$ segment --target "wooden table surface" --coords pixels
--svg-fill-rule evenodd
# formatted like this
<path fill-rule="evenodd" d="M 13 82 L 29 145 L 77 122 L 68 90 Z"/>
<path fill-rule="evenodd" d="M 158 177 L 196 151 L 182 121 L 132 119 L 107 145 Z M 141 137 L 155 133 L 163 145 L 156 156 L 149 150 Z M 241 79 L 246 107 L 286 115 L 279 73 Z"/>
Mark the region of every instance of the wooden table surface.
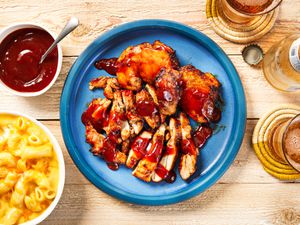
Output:
<path fill-rule="evenodd" d="M 275 90 L 266 82 L 260 68 L 255 69 L 248 66 L 241 57 L 241 50 L 244 46 L 231 43 L 217 36 L 209 25 L 205 15 L 205 0 L 171 0 L 167 1 L 157 0 L 146 1 L 124 0 L 99 1 L 43 0 L 39 1 L 29 0 L 0 0 L 0 29 L 12 23 L 28 21 L 40 23 L 46 26 L 55 33 L 59 32 L 70 15 L 78 17 L 81 23 L 80 27 L 62 42 L 64 57 L 62 71 L 54 86 L 43 96 L 31 98 L 15 97 L 0 89 L 0 110 L 19 110 L 40 120 L 53 132 L 62 147 L 66 164 L 66 182 L 63 195 L 58 205 L 54 211 L 43 224 L 65 225 L 70 224 L 95 225 L 93 224 L 134 225 L 147 224 L 186 225 L 202 224 L 209 225 L 235 225 L 253 224 L 257 225 L 286 224 L 300 224 L 300 205 L 299 184 L 295 182 L 281 182 L 268 175 L 262 168 L 251 146 L 251 135 L 258 118 L 266 111 L 282 103 L 300 103 L 300 94 L 295 93 L 291 94 L 281 93 Z M 79 171 L 70 158 L 62 138 L 59 119 L 59 101 L 63 85 L 70 67 L 76 58 L 91 41 L 108 30 L 122 23 L 147 18 L 154 18 L 174 20 L 191 26 L 204 33 L 217 42 L 230 57 L 238 71 L 245 89 L 247 101 L 247 128 L 243 143 L 236 159 L 224 176 L 210 189 L 198 196 L 178 204 L 157 207 L 141 206 L 120 201 L 102 192 L 92 185 Z M 300 32 L 300 0 L 284 0 L 275 26 L 272 31 L 258 41 L 265 52 L 270 46 L 291 33 Z"/>

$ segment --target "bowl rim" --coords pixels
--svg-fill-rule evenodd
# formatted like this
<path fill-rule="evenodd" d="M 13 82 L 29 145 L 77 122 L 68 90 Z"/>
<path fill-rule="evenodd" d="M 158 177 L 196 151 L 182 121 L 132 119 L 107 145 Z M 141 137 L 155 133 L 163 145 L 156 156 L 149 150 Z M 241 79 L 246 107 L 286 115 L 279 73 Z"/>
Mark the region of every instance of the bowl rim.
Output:
<path fill-rule="evenodd" d="M 20 116 L 25 118 L 29 120 L 35 124 L 43 130 L 49 138 L 52 144 L 58 160 L 59 166 L 59 179 L 56 196 L 52 202 L 46 210 L 44 211 L 37 217 L 32 220 L 19 224 L 20 225 L 35 225 L 41 222 L 47 218 L 52 212 L 57 205 L 62 195 L 64 187 L 65 181 L 65 164 L 63 155 L 62 150 L 57 140 L 49 129 L 39 121 L 32 117 L 20 112 L 8 110 L 0 110 L 0 115 L 7 114 L 7 115 Z"/>
<path fill-rule="evenodd" d="M 57 44 L 58 54 L 58 62 L 55 75 L 51 81 L 46 87 L 41 90 L 32 92 L 21 92 L 13 89 L 9 87 L 0 79 L 0 87 L 2 87 L 7 91 L 14 95 L 25 97 L 32 97 L 41 95 L 48 91 L 53 85 L 56 81 L 61 71 L 62 66 L 63 54 L 60 44 Z M 35 27 L 42 30 L 46 31 L 55 40 L 58 36 L 43 25 L 37 23 L 31 22 L 20 22 L 18 23 L 14 23 L 7 26 L 0 30 L 0 46 L 1 44 L 3 39 L 13 32 L 19 29 L 22 29 L 28 27 Z M 7 33 L 6 32 L 11 29 L 12 30 Z"/>

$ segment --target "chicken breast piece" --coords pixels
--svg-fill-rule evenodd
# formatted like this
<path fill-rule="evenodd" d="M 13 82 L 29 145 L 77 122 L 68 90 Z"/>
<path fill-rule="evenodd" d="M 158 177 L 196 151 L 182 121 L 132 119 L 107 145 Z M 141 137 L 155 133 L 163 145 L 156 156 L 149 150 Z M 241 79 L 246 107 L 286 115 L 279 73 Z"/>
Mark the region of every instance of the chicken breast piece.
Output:
<path fill-rule="evenodd" d="M 157 182 L 159 182 L 163 180 L 168 176 L 170 171 L 172 171 L 175 165 L 177 158 L 179 150 L 179 143 L 181 136 L 181 131 L 179 122 L 175 118 L 171 118 L 169 122 L 168 131 L 169 129 L 170 137 L 167 143 L 165 150 L 161 159 L 152 177 L 152 181 Z"/>
<path fill-rule="evenodd" d="M 90 144 L 92 148 L 91 147 L 91 152 L 95 155 L 101 155 L 101 151 L 103 147 L 104 139 L 105 141 L 105 136 L 101 134 L 100 134 L 95 130 L 91 124 L 87 124 L 89 125 L 86 125 L 86 142 Z"/>
<path fill-rule="evenodd" d="M 195 173 L 198 153 L 199 153 L 197 147 L 196 149 L 195 144 L 191 134 L 192 130 L 188 117 L 183 113 L 180 113 L 179 119 L 181 128 L 181 134 L 182 136 L 180 146 L 181 144 L 181 151 L 182 155 L 181 155 L 179 167 L 178 167 L 180 175 L 181 176 L 183 180 L 187 180 L 189 178 Z"/>
<path fill-rule="evenodd" d="M 89 89 L 92 90 L 99 88 L 104 89 L 104 96 L 109 99 L 113 99 L 114 97 L 114 93 L 115 91 L 120 89 L 119 83 L 118 82 L 116 78 L 106 77 L 102 76 L 100 77 L 99 77 L 90 81 L 89 85 Z"/>
<path fill-rule="evenodd" d="M 89 105 L 87 110 L 83 113 L 81 118 L 84 125 L 88 125 L 91 124 L 96 131 L 100 133 L 104 130 L 106 130 L 109 122 L 108 123 L 109 112 L 109 108 L 111 104 L 111 101 L 106 98 L 103 99 L 99 98 L 98 99 L 94 99 Z"/>
<path fill-rule="evenodd" d="M 127 89 L 132 90 L 138 91 L 142 89 L 142 80 L 149 84 L 153 84 L 156 76 L 161 68 L 172 68 L 177 69 L 179 68 L 179 64 L 175 54 L 175 51 L 170 47 L 159 41 L 156 41 L 152 44 L 146 42 L 135 46 L 131 46 L 124 50 L 120 56 L 117 61 L 117 70 L 116 74 L 119 82 L 122 87 Z"/>
<path fill-rule="evenodd" d="M 123 102 L 125 106 L 127 119 L 130 125 L 131 133 L 131 137 L 134 137 L 139 134 L 143 127 L 143 121 L 142 117 L 137 114 L 135 106 L 134 107 L 135 102 L 135 98 L 134 93 L 130 90 L 122 90 L 122 94 Z"/>
<path fill-rule="evenodd" d="M 208 73 L 204 73 L 192 66 L 193 65 L 188 65 L 180 68 L 181 79 L 182 93 L 180 104 L 184 112 L 185 112 L 194 120 L 200 123 L 216 122 L 220 119 L 221 113 L 220 109 L 217 106 L 220 99 L 219 93 L 220 85 L 219 81 L 212 74 Z"/>
<path fill-rule="evenodd" d="M 135 104 L 138 115 L 142 116 L 148 125 L 153 129 L 157 128 L 160 124 L 160 116 L 157 108 L 150 94 L 144 89 L 142 90 L 136 94 L 136 104 Z"/>
<path fill-rule="evenodd" d="M 89 125 L 86 126 L 86 140 L 91 146 L 91 152 L 95 155 L 104 158 L 105 161 L 111 166 L 110 168 L 118 169 L 118 164 L 125 164 L 127 158 L 125 154 L 121 152 L 117 149 L 117 144 L 111 139 L 110 138 L 98 133 L 93 127 L 93 126 L 89 124 Z"/>
<path fill-rule="evenodd" d="M 181 95 L 181 89 L 179 85 L 180 73 L 176 70 L 162 68 L 156 78 L 155 86 L 158 102 L 159 108 L 159 112 L 164 115 L 173 115 L 177 110 L 177 106 L 179 102 Z"/>
<path fill-rule="evenodd" d="M 151 141 L 151 146 L 149 150 L 145 156 L 141 159 L 135 169 L 132 173 L 134 176 L 146 182 L 150 182 L 152 178 L 153 173 L 161 157 L 163 151 L 164 145 L 164 137 L 166 129 L 166 125 L 162 124 L 157 130 L 153 137 Z"/>
<path fill-rule="evenodd" d="M 114 94 L 114 99 L 113 101 L 111 110 L 109 114 L 109 123 L 107 131 L 106 129 L 107 136 L 114 136 L 114 138 L 118 141 L 116 141 L 119 145 L 122 141 L 123 140 L 127 140 L 130 136 L 130 126 L 127 120 L 126 115 L 125 109 L 125 105 L 123 104 L 121 91 L 116 91 Z"/>
<path fill-rule="evenodd" d="M 148 151 L 151 147 L 152 146 L 148 144 L 150 143 L 152 137 L 152 133 L 148 131 L 144 131 L 138 136 L 137 136 L 131 144 L 131 146 L 126 163 L 126 166 L 130 168 L 133 168 L 141 158 L 143 158 Z"/>

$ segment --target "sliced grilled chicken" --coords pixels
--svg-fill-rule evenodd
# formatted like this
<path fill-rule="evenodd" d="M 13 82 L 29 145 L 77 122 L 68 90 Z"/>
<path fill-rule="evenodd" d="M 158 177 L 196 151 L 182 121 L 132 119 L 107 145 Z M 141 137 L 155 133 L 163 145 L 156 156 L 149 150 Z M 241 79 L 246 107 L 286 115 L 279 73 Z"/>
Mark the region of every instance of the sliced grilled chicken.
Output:
<path fill-rule="evenodd" d="M 96 129 L 99 133 L 103 131 L 101 130 L 106 130 L 108 125 L 109 110 L 110 104 L 111 106 L 111 101 L 106 98 L 103 99 L 99 98 L 98 99 L 94 99 L 90 104 L 87 110 L 82 114 L 82 118 L 81 118 L 84 125 L 88 125 L 91 124 L 95 130 Z"/>
<path fill-rule="evenodd" d="M 151 96 L 156 106 L 156 107 L 159 111 L 161 110 L 159 105 L 159 101 L 157 96 L 156 91 L 154 87 L 148 84 L 147 85 L 146 83 L 145 88 Z M 167 115 L 165 115 L 161 113 L 160 114 L 160 123 L 164 123 L 166 119 Z"/>
<path fill-rule="evenodd" d="M 181 137 L 181 131 L 179 122 L 174 118 L 170 118 L 169 125 L 168 129 L 170 133 L 170 138 L 167 143 L 165 150 L 161 159 L 152 177 L 152 181 L 157 182 L 159 182 L 163 180 L 168 176 L 170 171 L 172 171 L 175 165 L 176 161 L 178 155 L 179 147 L 178 145 Z"/>
<path fill-rule="evenodd" d="M 164 147 L 164 137 L 166 129 L 166 125 L 162 124 L 157 130 L 153 137 L 151 141 L 151 146 L 149 150 L 146 154 L 139 162 L 132 174 L 138 178 L 146 182 L 150 182 L 154 171 L 161 157 L 162 152 Z"/>
<path fill-rule="evenodd" d="M 167 69 L 163 68 L 156 77 L 155 88 L 158 101 L 159 108 L 159 112 L 164 115 L 172 115 L 176 112 L 178 103 L 179 103 L 181 93 L 179 83 L 180 74 L 177 70 Z"/>
<path fill-rule="evenodd" d="M 122 142 L 121 152 L 122 152 L 127 155 L 129 153 L 130 147 L 130 139 L 128 139 Z"/>
<path fill-rule="evenodd" d="M 198 149 L 195 146 L 195 144 L 191 134 L 192 130 L 189 120 L 185 114 L 184 113 L 180 113 L 179 119 L 181 128 L 181 132 L 182 136 L 181 141 L 181 152 L 182 154 L 180 159 L 179 170 L 180 175 L 182 179 L 186 180 L 191 176 L 193 175 L 196 170 L 196 166 L 198 153 Z"/>
<path fill-rule="evenodd" d="M 117 78 L 114 78 L 102 76 L 92 80 L 89 84 L 89 89 L 92 90 L 98 88 L 104 89 L 104 95 L 109 99 L 113 99 L 114 97 L 114 93 L 115 91 L 120 89 L 119 82 L 118 84 Z"/>
<path fill-rule="evenodd" d="M 86 125 L 86 140 L 91 146 L 92 147 L 91 152 L 95 155 L 100 155 L 100 152 L 103 147 L 103 143 L 105 139 L 105 136 L 101 134 L 100 134 L 95 130 L 91 124 L 87 124 L 89 125 Z"/>
<path fill-rule="evenodd" d="M 92 147 L 91 151 L 93 154 L 104 158 L 107 163 L 111 165 L 114 164 L 115 169 L 117 169 L 119 163 L 120 164 L 125 164 L 126 159 L 126 155 L 118 150 L 117 147 L 116 143 L 108 137 L 106 137 L 96 131 L 91 124 L 87 125 L 86 126 L 86 140 Z"/>
<path fill-rule="evenodd" d="M 147 85 L 146 83 L 145 88 L 151 96 L 153 100 L 157 107 L 158 105 L 159 107 L 159 104 L 155 88 L 152 86 L 148 84 Z"/>
<path fill-rule="evenodd" d="M 121 91 L 116 91 L 114 94 L 114 98 L 111 110 L 109 116 L 109 120 L 108 129 L 106 129 L 107 135 L 108 136 L 114 136 L 114 138 L 118 141 L 116 141 L 119 145 L 122 141 L 123 140 L 127 140 L 130 136 L 130 126 L 127 120 L 125 112 L 125 107 L 122 100 L 122 96 Z"/>
<path fill-rule="evenodd" d="M 136 109 L 134 105 L 135 101 L 134 95 L 132 91 L 128 90 L 122 90 L 122 94 L 123 102 L 125 106 L 126 110 L 126 115 L 128 120 L 131 127 L 131 137 L 134 137 L 139 134 L 143 127 L 143 119 L 136 113 Z"/>
<path fill-rule="evenodd" d="M 143 158 L 151 146 L 149 143 L 150 142 L 152 137 L 152 133 L 148 131 L 144 131 L 138 136 L 137 136 L 131 144 L 131 146 L 126 163 L 126 166 L 130 168 L 133 168 L 141 158 Z"/>
<path fill-rule="evenodd" d="M 136 96 L 136 108 L 138 115 L 142 116 L 145 120 L 148 125 L 153 129 L 157 128 L 160 124 L 160 116 L 157 108 L 150 94 L 144 89 L 143 90 L 137 93 Z"/>

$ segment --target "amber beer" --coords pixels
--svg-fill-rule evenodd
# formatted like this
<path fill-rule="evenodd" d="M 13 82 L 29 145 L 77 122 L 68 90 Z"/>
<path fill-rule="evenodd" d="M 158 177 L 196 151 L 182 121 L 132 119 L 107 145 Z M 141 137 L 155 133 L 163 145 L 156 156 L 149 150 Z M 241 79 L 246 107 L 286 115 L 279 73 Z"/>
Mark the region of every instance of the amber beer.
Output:
<path fill-rule="evenodd" d="M 269 138 L 268 137 L 270 147 L 274 157 L 279 161 L 283 163 L 287 163 L 289 164 L 298 171 L 300 171 L 300 115 L 298 115 L 293 118 L 281 120 L 279 120 L 277 124 L 275 124 L 271 131 Z"/>
<path fill-rule="evenodd" d="M 227 0 L 227 1 L 231 7 L 240 12 L 248 14 L 254 14 L 262 12 L 266 9 L 272 4 L 273 0 Z"/>
<path fill-rule="evenodd" d="M 289 164 L 297 170 L 300 171 L 300 117 L 299 115 L 292 119 L 285 130 L 285 132 L 283 136 L 283 149 L 285 157 Z"/>

